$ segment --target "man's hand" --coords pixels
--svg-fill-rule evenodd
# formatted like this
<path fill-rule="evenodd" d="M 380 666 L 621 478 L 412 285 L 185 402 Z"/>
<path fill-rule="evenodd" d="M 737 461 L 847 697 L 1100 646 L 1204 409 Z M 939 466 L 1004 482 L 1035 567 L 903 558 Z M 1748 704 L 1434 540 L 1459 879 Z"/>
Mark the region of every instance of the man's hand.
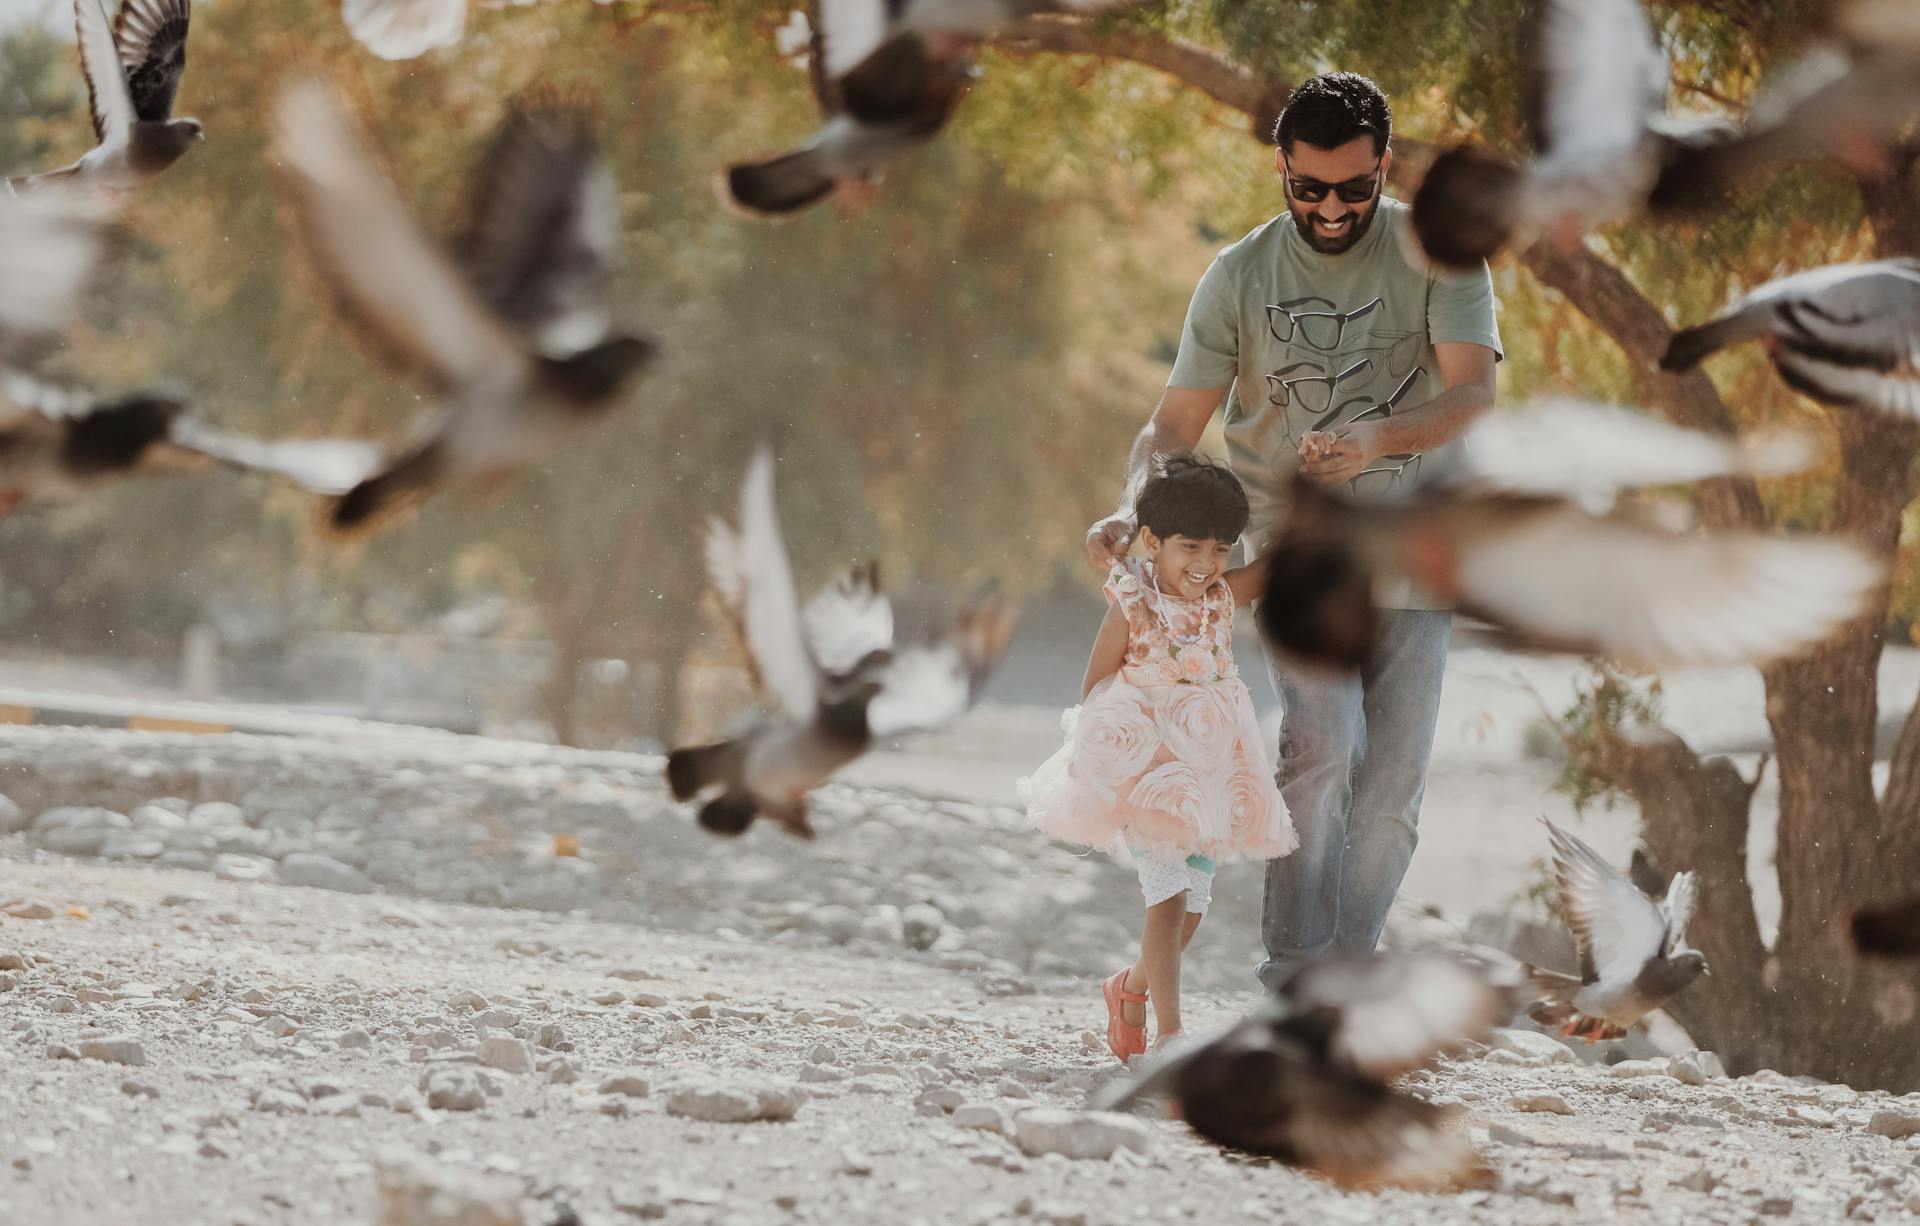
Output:
<path fill-rule="evenodd" d="M 1125 556 L 1138 528 L 1131 514 L 1126 512 L 1117 512 L 1097 522 L 1087 531 L 1086 542 L 1090 561 L 1104 573 Z"/>
<path fill-rule="evenodd" d="M 1326 431 L 1305 433 L 1301 438 L 1300 451 L 1303 459 L 1302 470 L 1310 479 L 1329 485 L 1350 481 L 1362 473 L 1370 463 L 1381 455 L 1378 423 L 1354 422 Z"/>

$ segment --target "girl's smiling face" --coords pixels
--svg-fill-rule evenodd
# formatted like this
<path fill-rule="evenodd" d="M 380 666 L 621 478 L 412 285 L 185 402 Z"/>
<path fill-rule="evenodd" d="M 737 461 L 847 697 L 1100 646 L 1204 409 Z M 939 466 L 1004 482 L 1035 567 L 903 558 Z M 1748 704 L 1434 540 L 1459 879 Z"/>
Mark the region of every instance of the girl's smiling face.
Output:
<path fill-rule="evenodd" d="M 1191 599 L 1200 597 L 1227 570 L 1233 543 L 1210 539 L 1195 538 L 1176 533 L 1164 538 L 1157 537 L 1150 529 L 1143 528 L 1140 534 L 1142 543 L 1151 559 L 1161 588 L 1170 594 Z"/>

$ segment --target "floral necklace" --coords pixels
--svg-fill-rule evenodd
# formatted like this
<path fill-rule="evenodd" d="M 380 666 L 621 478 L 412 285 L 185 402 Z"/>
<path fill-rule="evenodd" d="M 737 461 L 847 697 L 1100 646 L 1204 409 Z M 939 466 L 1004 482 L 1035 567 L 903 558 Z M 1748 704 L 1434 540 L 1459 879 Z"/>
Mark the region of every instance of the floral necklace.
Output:
<path fill-rule="evenodd" d="M 1191 647 L 1211 642 L 1210 633 L 1214 610 L 1210 589 L 1200 597 L 1202 609 L 1200 628 L 1192 635 L 1182 635 L 1175 633 L 1166 611 L 1166 603 L 1169 598 L 1159 586 L 1157 568 L 1155 568 L 1152 578 L 1154 612 L 1161 628 L 1170 641 L 1183 647 Z"/>

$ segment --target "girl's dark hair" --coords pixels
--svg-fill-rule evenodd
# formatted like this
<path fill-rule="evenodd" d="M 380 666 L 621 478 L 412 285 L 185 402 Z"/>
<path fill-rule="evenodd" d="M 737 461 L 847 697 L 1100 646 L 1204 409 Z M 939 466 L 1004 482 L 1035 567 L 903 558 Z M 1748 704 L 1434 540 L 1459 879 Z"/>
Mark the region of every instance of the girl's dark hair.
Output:
<path fill-rule="evenodd" d="M 1341 71 L 1321 74 L 1306 81 L 1295 89 L 1274 127 L 1274 142 L 1287 152 L 1297 140 L 1322 149 L 1334 149 L 1364 134 L 1371 137 L 1376 156 L 1383 154 L 1391 135 L 1391 109 L 1385 96 L 1371 79 L 1357 73 Z"/>
<path fill-rule="evenodd" d="M 1250 521 L 1250 506 L 1243 486 L 1227 468 L 1191 451 L 1157 456 L 1135 505 L 1136 523 L 1164 540 L 1176 534 L 1198 540 L 1237 541 Z"/>

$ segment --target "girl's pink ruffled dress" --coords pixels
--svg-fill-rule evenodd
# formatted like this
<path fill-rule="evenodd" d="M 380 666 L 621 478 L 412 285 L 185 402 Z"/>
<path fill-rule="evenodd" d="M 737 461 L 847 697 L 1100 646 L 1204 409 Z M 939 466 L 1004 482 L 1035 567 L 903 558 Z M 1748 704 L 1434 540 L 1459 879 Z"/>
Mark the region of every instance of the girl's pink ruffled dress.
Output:
<path fill-rule="evenodd" d="M 1275 781 L 1250 695 L 1229 652 L 1234 604 L 1224 580 L 1217 581 L 1200 599 L 1187 600 L 1157 590 L 1151 560 L 1128 558 L 1114 568 L 1104 589 L 1128 620 L 1128 647 L 1123 667 L 1063 717 L 1066 744 L 1020 785 L 1031 818 L 1041 830 L 1065 841 L 1096 847 L 1120 847 L 1158 857 L 1271 858 L 1292 852 L 1298 841 Z"/>

